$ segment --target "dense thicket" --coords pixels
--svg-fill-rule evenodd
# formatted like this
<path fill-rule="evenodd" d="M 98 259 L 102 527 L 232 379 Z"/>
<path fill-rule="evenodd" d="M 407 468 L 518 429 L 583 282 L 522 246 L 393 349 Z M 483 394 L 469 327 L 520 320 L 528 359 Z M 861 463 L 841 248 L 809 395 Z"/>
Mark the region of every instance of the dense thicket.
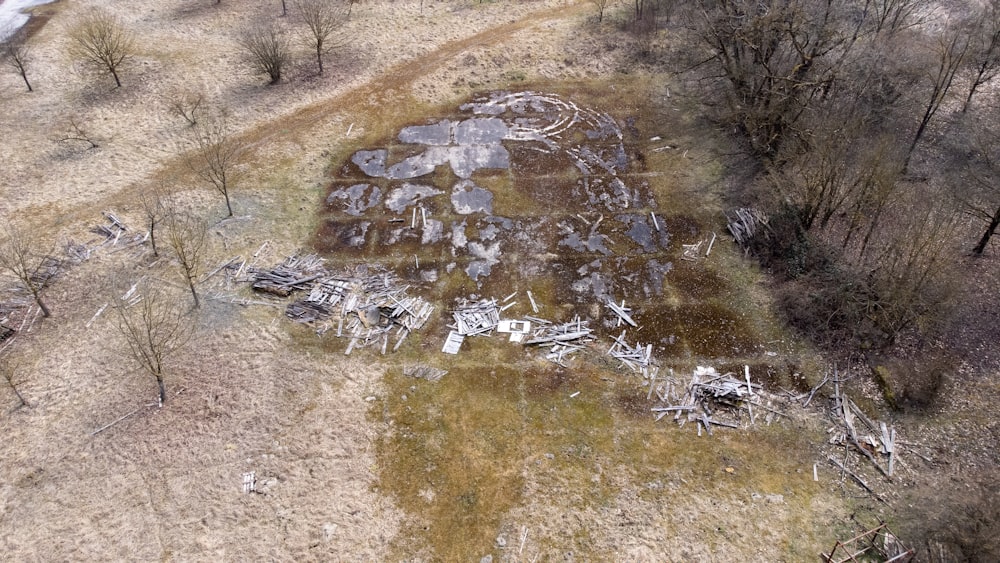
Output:
<path fill-rule="evenodd" d="M 997 72 L 1000 44 L 999 2 L 940 3 L 914 0 L 700 0 L 678 4 L 668 22 L 658 21 L 684 37 L 685 60 L 666 63 L 683 70 L 711 110 L 711 116 L 735 135 L 756 164 L 754 178 L 742 178 L 753 187 L 732 203 L 762 207 L 772 219 L 751 246 L 754 253 L 786 280 L 778 292 L 792 322 L 823 341 L 843 344 L 847 338 L 868 348 L 890 345 L 904 330 L 930 331 L 946 314 L 955 288 L 954 257 L 966 253 L 984 254 L 1000 221 L 1000 177 L 994 173 L 998 155 L 990 142 L 975 143 L 972 128 L 952 126 L 963 113 L 976 116 L 961 123 L 973 124 L 997 118 L 984 99 Z M 963 154 L 953 148 L 964 142 L 970 149 Z"/>

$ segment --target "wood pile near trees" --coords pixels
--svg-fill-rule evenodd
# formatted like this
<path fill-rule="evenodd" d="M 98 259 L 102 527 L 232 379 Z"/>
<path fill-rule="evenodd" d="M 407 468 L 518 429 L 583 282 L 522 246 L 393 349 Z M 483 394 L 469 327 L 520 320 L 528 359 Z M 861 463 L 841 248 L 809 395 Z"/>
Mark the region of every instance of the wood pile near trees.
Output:
<path fill-rule="evenodd" d="M 868 460 L 878 473 L 892 483 L 901 443 L 897 440 L 896 429 L 884 422 L 870 418 L 840 389 L 840 379 L 836 374 L 833 379 L 834 383 L 833 408 L 830 414 L 836 424 L 827 431 L 830 436 L 828 443 L 843 448 L 843 459 L 839 460 L 831 455 L 827 458 L 829 462 L 838 468 L 843 476 L 848 476 L 870 494 L 881 502 L 886 503 L 885 499 L 859 474 L 849 468 L 853 463 L 851 452 Z M 826 378 L 818 387 L 826 383 Z"/>
<path fill-rule="evenodd" d="M 743 248 L 747 249 L 751 240 L 762 227 L 767 227 L 769 219 L 764 211 L 754 208 L 738 208 L 733 211 L 735 217 L 731 218 L 727 215 L 727 228 L 734 238 L 735 242 Z"/>
<path fill-rule="evenodd" d="M 53 256 L 44 256 L 37 268 L 30 274 L 31 283 L 39 288 L 44 288 L 48 286 L 55 277 L 59 275 L 63 269 L 63 261 Z"/>
<path fill-rule="evenodd" d="M 94 248 L 105 246 L 116 247 L 116 250 L 135 247 L 144 243 L 149 237 L 149 233 L 132 232 L 116 214 L 110 211 L 104 211 L 102 214 L 106 221 L 104 224 L 96 225 L 90 229 L 91 233 L 98 235 L 100 239 L 94 242 L 94 247 L 69 243 L 66 247 L 67 254 L 78 261 L 88 258 Z"/>
<path fill-rule="evenodd" d="M 307 297 L 292 302 L 286 309 L 286 316 L 295 321 L 305 323 L 320 323 L 317 333 L 323 334 L 336 327 L 336 336 L 350 338 L 346 354 L 361 346 L 380 345 L 382 354 L 386 353 L 390 336 L 394 331 L 396 339 L 393 351 L 397 350 L 409 333 L 424 327 L 435 307 L 422 298 L 408 294 L 410 287 L 402 285 L 396 276 L 388 272 L 372 272 L 364 266 L 351 272 L 331 273 L 324 267 L 322 259 L 314 255 L 290 257 L 271 270 L 252 270 L 252 289 L 284 297 L 290 296 L 294 292 L 308 292 Z"/>
<path fill-rule="evenodd" d="M 270 270 L 252 270 L 252 286 L 254 290 L 272 294 L 283 297 L 288 297 L 294 291 L 300 291 L 311 290 L 316 280 L 327 274 L 322 259 L 313 254 L 303 256 L 290 256 L 282 263 Z"/>

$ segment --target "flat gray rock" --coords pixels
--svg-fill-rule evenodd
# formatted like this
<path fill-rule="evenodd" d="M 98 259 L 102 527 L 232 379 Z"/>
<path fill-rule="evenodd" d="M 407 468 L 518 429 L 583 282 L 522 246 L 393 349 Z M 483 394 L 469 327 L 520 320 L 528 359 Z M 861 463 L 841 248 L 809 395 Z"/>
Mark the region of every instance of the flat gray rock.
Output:
<path fill-rule="evenodd" d="M 385 177 L 385 168 L 388 152 L 386 149 L 377 149 L 375 150 L 366 150 L 358 151 L 352 155 L 351 161 L 356 165 L 367 175 L 373 177 Z"/>
<path fill-rule="evenodd" d="M 398 214 L 403 213 L 409 207 L 416 204 L 425 199 L 442 194 L 445 192 L 426 185 L 405 183 L 403 185 L 390 191 L 385 200 L 385 206 L 392 211 Z"/>
<path fill-rule="evenodd" d="M 428 125 L 410 126 L 403 128 L 398 135 L 398 139 L 404 143 L 445 146 L 446 145 L 452 144 L 452 135 L 453 123 L 449 120 L 444 120 Z"/>
<path fill-rule="evenodd" d="M 462 215 L 466 215 L 478 212 L 487 213 L 492 213 L 492 207 L 493 195 L 490 191 L 480 187 L 468 180 L 462 180 L 455 184 L 451 198 L 452 205 L 456 213 Z"/>

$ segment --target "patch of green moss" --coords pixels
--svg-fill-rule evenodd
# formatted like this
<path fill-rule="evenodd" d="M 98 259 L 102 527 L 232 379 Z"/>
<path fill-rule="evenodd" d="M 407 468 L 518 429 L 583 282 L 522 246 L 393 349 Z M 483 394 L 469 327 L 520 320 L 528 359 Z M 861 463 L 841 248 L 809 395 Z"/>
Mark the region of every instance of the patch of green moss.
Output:
<path fill-rule="evenodd" d="M 876 365 L 872 371 L 875 380 L 879 387 L 883 398 L 892 409 L 897 409 L 898 407 L 892 385 L 892 374 L 887 366 L 881 365 Z"/>

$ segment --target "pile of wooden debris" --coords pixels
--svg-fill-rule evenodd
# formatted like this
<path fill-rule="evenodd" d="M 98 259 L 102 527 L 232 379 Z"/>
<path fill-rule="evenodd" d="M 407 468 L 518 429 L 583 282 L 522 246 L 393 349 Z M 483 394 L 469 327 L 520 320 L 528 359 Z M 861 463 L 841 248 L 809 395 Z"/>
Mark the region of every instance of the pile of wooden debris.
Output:
<path fill-rule="evenodd" d="M 440 380 L 440 379 L 449 372 L 446 370 L 425 365 L 417 364 L 418 365 L 404 366 L 403 371 L 404 375 L 433 382 Z"/>
<path fill-rule="evenodd" d="M 485 299 L 474 302 L 463 299 L 460 303 L 452 312 L 454 324 L 448 326 L 462 336 L 485 335 L 496 329 L 500 322 L 501 307 L 499 307 L 496 299 Z"/>
<path fill-rule="evenodd" d="M 634 346 L 630 346 L 625 339 L 625 330 L 620 336 L 614 338 L 614 343 L 606 354 L 619 360 L 622 366 L 630 369 L 631 371 L 641 373 L 644 379 L 649 379 L 651 374 L 650 367 L 654 378 L 658 368 L 653 366 L 652 351 L 652 345 L 638 343 Z"/>
<path fill-rule="evenodd" d="M 727 215 L 727 228 L 734 238 L 735 242 L 744 249 L 748 248 L 751 240 L 761 228 L 767 228 L 769 223 L 769 219 L 765 213 L 755 208 L 738 208 L 733 211 L 735 217 L 731 218 Z"/>
<path fill-rule="evenodd" d="M 420 297 L 407 295 L 410 286 L 403 286 L 394 274 L 382 271 L 371 271 L 366 267 L 360 267 L 350 272 L 334 273 L 327 271 L 321 258 L 314 255 L 290 257 L 271 270 L 251 270 L 253 289 L 280 296 L 290 296 L 294 291 L 308 292 L 307 296 L 288 305 L 285 315 L 296 321 L 306 323 L 320 323 L 317 333 L 324 334 L 336 325 L 336 336 L 351 338 L 345 353 L 349 355 L 357 346 L 381 345 L 381 353 L 385 354 L 391 333 L 395 332 L 394 352 L 410 333 L 421 328 L 429 319 L 435 307 Z"/>
<path fill-rule="evenodd" d="M 449 325 L 451 329 L 442 348 L 443 353 L 458 354 L 466 336 L 489 336 L 495 332 L 509 335 L 508 341 L 547 348 L 546 359 L 565 367 L 572 354 L 581 350 L 589 343 L 595 340 L 587 321 L 581 320 L 578 316 L 568 323 L 557 324 L 542 318 L 531 316 L 502 320 L 501 314 L 515 305 L 516 292 L 509 295 L 500 302 L 494 298 L 474 300 L 462 299 L 452 311 L 453 323 Z M 529 290 L 527 294 L 532 311 L 538 311 L 538 306 Z"/>
<path fill-rule="evenodd" d="M 761 414 L 769 425 L 775 415 L 788 416 L 774 408 L 772 403 L 777 397 L 763 391 L 761 385 L 750 382 L 749 366 L 744 366 L 744 378 L 740 378 L 734 373 L 719 374 L 713 367 L 697 366 L 688 382 L 680 382 L 671 375 L 659 381 L 653 375 L 650 382 L 650 398 L 654 393 L 661 403 L 651 408 L 658 421 L 673 412 L 673 419 L 681 426 L 690 421 L 697 424 L 699 436 L 704 428 L 711 436 L 714 426 L 739 428 L 746 424 L 753 425 Z M 759 410 L 755 415 L 754 406 Z"/>
<path fill-rule="evenodd" d="M 500 313 L 511 305 L 500 307 L 496 298 L 473 301 L 464 298 L 452 311 L 453 323 L 447 326 L 452 329 L 446 338 L 442 352 L 457 355 L 466 336 L 487 336 L 497 329 L 500 323 Z"/>
<path fill-rule="evenodd" d="M 831 437 L 829 443 L 852 447 L 860 454 L 870 460 L 877 470 L 888 478 L 892 478 L 894 472 L 896 432 L 894 428 L 887 426 L 885 422 L 870 419 L 852 400 L 845 395 L 840 395 L 839 405 L 835 411 L 839 416 L 840 428 L 830 428 Z"/>
<path fill-rule="evenodd" d="M 864 477 L 858 473 L 856 463 L 852 460 L 851 451 L 870 461 L 872 465 L 883 477 L 892 482 L 896 464 L 898 460 L 899 442 L 894 428 L 881 421 L 870 418 L 839 388 L 841 380 L 835 372 L 834 379 L 833 410 L 829 413 L 835 424 L 827 431 L 830 436 L 828 443 L 843 448 L 843 459 L 839 460 L 833 455 L 828 455 L 827 460 L 840 470 L 843 476 L 849 476 L 866 491 L 884 504 L 886 501 Z M 822 386 L 828 379 L 824 380 L 817 388 Z"/>
<path fill-rule="evenodd" d="M 565 361 L 569 360 L 571 355 L 581 350 L 589 343 L 594 341 L 593 331 L 588 326 L 588 321 L 581 320 L 579 316 L 575 316 L 573 320 L 567 323 L 557 324 L 542 319 L 532 318 L 532 320 L 540 325 L 525 343 L 527 345 L 534 345 L 549 349 L 545 356 L 546 359 L 563 367 L 567 367 Z"/>
<path fill-rule="evenodd" d="M 252 288 L 255 290 L 287 298 L 294 291 L 312 290 L 315 281 L 326 275 L 327 271 L 323 264 L 324 260 L 313 254 L 303 256 L 290 256 L 282 263 L 269 270 L 252 269 L 251 273 L 252 277 Z"/>
<path fill-rule="evenodd" d="M 94 241 L 89 245 L 79 245 L 71 243 L 67 245 L 67 251 L 73 258 L 81 261 L 87 259 L 95 248 L 106 246 L 113 247 L 117 250 L 136 247 L 142 245 L 149 237 L 149 233 L 133 233 L 117 215 L 109 210 L 102 213 L 107 223 L 96 225 L 91 228 L 91 232 L 101 237 L 100 241 Z"/>

